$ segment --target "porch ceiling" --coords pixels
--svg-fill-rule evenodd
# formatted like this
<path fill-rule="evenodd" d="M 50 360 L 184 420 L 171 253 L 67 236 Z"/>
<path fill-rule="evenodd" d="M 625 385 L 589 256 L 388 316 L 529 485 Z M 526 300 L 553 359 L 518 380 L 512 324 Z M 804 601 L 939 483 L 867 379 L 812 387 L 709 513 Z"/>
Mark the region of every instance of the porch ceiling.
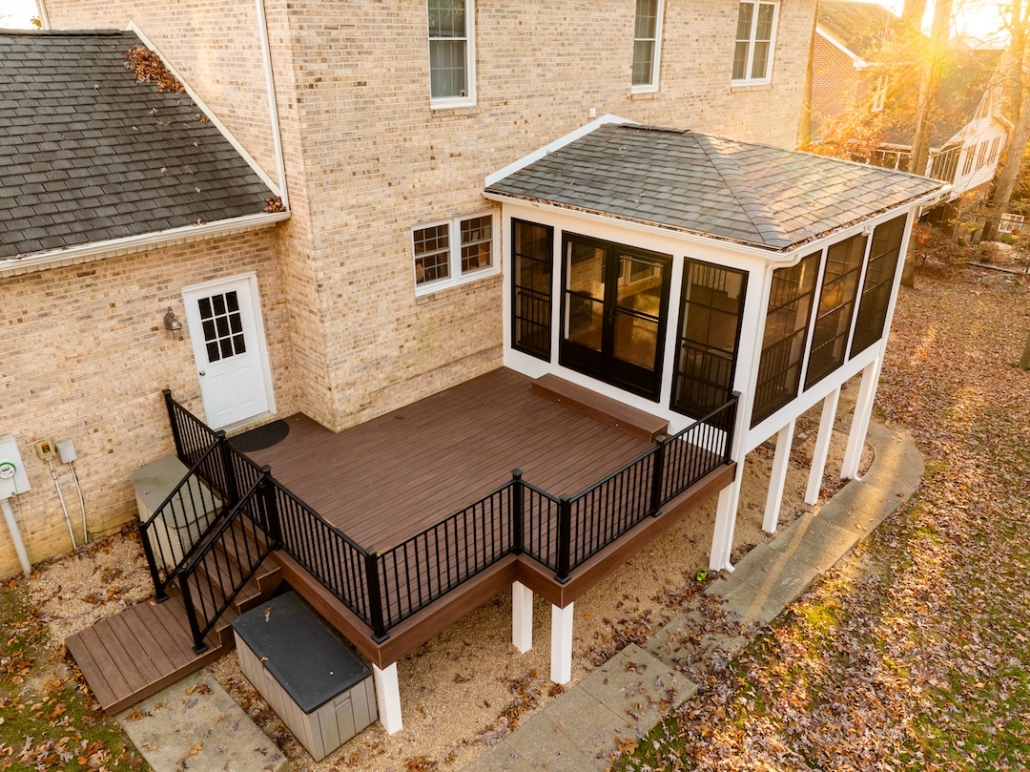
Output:
<path fill-rule="evenodd" d="M 554 494 L 579 492 L 651 446 L 642 441 L 532 393 L 529 378 L 506 368 L 499 369 L 344 431 L 333 434 L 302 414 L 289 417 L 290 435 L 276 446 L 247 454 L 258 463 L 271 465 L 273 476 L 365 549 L 381 550 L 397 544 L 483 496 L 510 480 L 512 468 L 522 468 L 525 480 Z"/>
<path fill-rule="evenodd" d="M 941 190 L 945 184 L 922 177 L 821 156 L 721 138 L 684 130 L 608 123 L 491 184 L 486 193 L 544 203 L 782 252 Z"/>

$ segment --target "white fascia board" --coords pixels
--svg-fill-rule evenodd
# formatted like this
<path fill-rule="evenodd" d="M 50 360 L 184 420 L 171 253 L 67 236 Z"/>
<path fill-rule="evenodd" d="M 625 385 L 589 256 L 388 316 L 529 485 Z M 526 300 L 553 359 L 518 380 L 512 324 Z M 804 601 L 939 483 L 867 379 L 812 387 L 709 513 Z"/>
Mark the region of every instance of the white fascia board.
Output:
<path fill-rule="evenodd" d="M 870 65 L 852 51 L 821 26 L 817 25 L 816 32 L 828 42 L 847 56 L 852 61 L 853 65 L 856 69 L 862 69 Z"/>
<path fill-rule="evenodd" d="M 487 176 L 485 180 L 485 187 L 489 187 L 502 179 L 543 158 L 561 148 L 591 133 L 602 126 L 608 124 L 627 125 L 625 124 L 636 125 L 638 122 L 610 114 L 606 114 L 518 160 L 496 172 Z"/>
<path fill-rule="evenodd" d="M 253 157 L 221 121 L 214 112 L 156 47 L 141 29 L 131 19 L 127 26 L 127 30 L 132 32 L 138 36 L 147 48 L 154 52 L 161 60 L 170 73 L 182 84 L 187 94 L 197 105 L 246 162 L 275 195 L 281 197 L 282 193 L 279 185 L 267 174 Z"/>
<path fill-rule="evenodd" d="M 101 241 L 4 260 L 0 260 L 0 276 L 12 276 L 67 265 L 90 262 L 193 241 L 203 240 L 270 227 L 290 217 L 290 211 L 271 213 L 261 213 L 196 225 L 191 225 L 139 235 Z"/>

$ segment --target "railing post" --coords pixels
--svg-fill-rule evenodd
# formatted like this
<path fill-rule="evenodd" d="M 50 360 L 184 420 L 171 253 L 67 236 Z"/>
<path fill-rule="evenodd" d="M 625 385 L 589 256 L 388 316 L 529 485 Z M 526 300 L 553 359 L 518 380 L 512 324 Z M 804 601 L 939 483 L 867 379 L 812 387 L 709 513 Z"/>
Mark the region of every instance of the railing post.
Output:
<path fill-rule="evenodd" d="M 155 589 L 155 597 L 158 603 L 163 603 L 168 597 L 160 580 L 159 572 L 151 543 L 144 523 L 139 523 L 139 529 L 140 537 L 150 573 Z"/>
<path fill-rule="evenodd" d="M 732 461 L 732 448 L 735 430 L 736 418 L 737 410 L 739 406 L 740 392 L 735 390 L 732 394 L 732 407 L 728 408 L 728 415 L 726 419 L 727 425 L 726 434 L 726 438 L 723 463 L 728 464 Z"/>
<path fill-rule="evenodd" d="M 524 539 L 524 492 L 522 482 L 522 470 L 516 468 L 512 473 L 512 521 L 513 525 L 512 542 L 512 552 L 518 554 L 523 551 Z"/>
<path fill-rule="evenodd" d="M 659 435 L 655 440 L 655 450 L 652 457 L 653 461 L 652 469 L 650 510 L 652 517 L 658 517 L 661 513 L 662 495 L 664 476 L 664 467 L 665 449 L 669 438 Z"/>
<path fill-rule="evenodd" d="M 366 557 L 366 582 L 368 590 L 370 620 L 373 631 L 373 640 L 377 643 L 381 643 L 388 638 L 385 628 L 382 591 L 379 575 L 379 554 L 369 553 Z"/>
<path fill-rule="evenodd" d="M 199 626 L 196 615 L 196 610 L 192 601 L 191 591 L 189 587 L 188 576 L 184 569 L 180 569 L 177 573 L 178 581 L 188 621 L 194 640 L 194 649 L 195 653 L 200 654 L 207 650 L 207 646 L 204 642 L 199 630 Z"/>
<path fill-rule="evenodd" d="M 175 414 L 175 409 L 171 394 L 171 390 L 166 388 L 162 392 L 164 396 L 166 407 L 168 414 L 177 457 L 185 463 L 185 457 L 178 425 Z"/>
<path fill-rule="evenodd" d="M 572 501 L 569 495 L 563 493 L 559 498 L 558 548 L 556 581 L 563 585 L 569 580 L 571 553 L 571 535 Z"/>
<path fill-rule="evenodd" d="M 262 475 L 260 483 L 260 492 L 263 502 L 263 510 L 265 522 L 261 525 L 265 528 L 268 537 L 277 549 L 282 542 L 282 532 L 276 496 L 275 486 L 271 480 L 271 467 L 266 465 L 261 468 Z"/>
<path fill-rule="evenodd" d="M 219 430 L 216 434 L 220 458 L 224 472 L 226 489 L 223 493 L 227 500 L 226 505 L 230 509 L 238 503 L 240 499 L 239 491 L 234 467 L 232 463 L 231 454 L 232 451 L 230 447 L 224 430 Z"/>

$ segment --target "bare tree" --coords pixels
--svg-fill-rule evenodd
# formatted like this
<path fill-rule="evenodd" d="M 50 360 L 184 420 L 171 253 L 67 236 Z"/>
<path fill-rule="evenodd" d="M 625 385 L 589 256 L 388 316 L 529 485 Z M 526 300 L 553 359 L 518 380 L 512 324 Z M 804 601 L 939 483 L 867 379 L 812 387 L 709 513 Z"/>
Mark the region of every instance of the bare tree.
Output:
<path fill-rule="evenodd" d="M 953 0 L 936 0 L 930 37 L 929 48 L 925 55 L 923 77 L 920 85 L 919 102 L 917 110 L 915 133 L 913 137 L 909 171 L 923 175 L 927 170 L 932 128 L 933 109 L 936 103 L 937 93 L 940 80 L 943 71 L 951 28 Z"/>

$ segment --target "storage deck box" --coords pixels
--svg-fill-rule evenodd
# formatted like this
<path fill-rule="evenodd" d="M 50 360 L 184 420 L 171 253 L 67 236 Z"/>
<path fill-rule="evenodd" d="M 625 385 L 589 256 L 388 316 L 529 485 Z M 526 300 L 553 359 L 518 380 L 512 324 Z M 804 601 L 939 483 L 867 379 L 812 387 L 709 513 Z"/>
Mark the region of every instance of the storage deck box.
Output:
<path fill-rule="evenodd" d="M 336 632 L 292 591 L 255 608 L 236 618 L 233 623 L 240 664 L 243 672 L 317 762 L 323 759 L 378 718 L 372 673 Z"/>

